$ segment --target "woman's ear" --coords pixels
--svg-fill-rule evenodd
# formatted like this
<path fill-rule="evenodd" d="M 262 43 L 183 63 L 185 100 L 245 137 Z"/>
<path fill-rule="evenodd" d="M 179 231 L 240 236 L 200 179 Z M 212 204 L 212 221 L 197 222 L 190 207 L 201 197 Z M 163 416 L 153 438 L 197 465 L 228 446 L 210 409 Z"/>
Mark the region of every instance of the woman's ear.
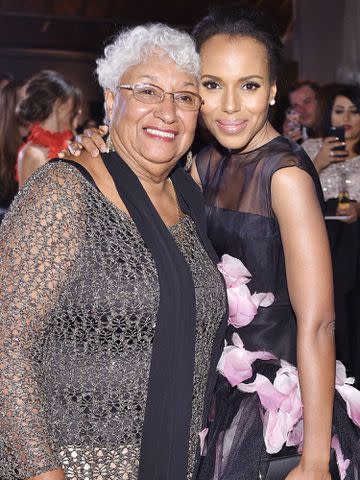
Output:
<path fill-rule="evenodd" d="M 274 105 L 275 103 L 275 99 L 277 91 L 277 87 L 276 83 L 273 83 L 270 88 L 269 103 L 270 105 Z"/>
<path fill-rule="evenodd" d="M 106 119 L 109 123 L 112 116 L 113 107 L 115 95 L 114 94 L 111 90 L 107 89 L 104 91 L 104 95 L 105 99 L 104 106 L 106 115 Z"/>
<path fill-rule="evenodd" d="M 54 103 L 52 109 L 53 114 L 54 112 L 56 113 L 60 110 L 62 105 L 63 105 L 63 103 L 59 97 Z"/>

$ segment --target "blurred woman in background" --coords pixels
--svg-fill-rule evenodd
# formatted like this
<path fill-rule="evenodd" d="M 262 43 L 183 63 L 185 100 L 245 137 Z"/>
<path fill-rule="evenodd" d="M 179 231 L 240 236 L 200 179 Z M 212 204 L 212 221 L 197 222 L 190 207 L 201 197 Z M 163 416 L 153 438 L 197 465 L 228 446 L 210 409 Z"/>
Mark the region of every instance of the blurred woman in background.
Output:
<path fill-rule="evenodd" d="M 329 236 L 333 263 L 336 318 L 336 338 L 337 356 L 357 379 L 357 386 L 359 386 L 360 370 L 359 354 L 360 336 L 359 320 L 360 312 L 360 150 L 360 88 L 353 85 L 339 85 L 332 86 L 329 93 L 321 104 L 318 121 L 321 137 L 305 141 L 302 145 L 304 149 L 312 159 L 318 171 L 326 203 L 326 214 L 332 218 L 327 221 L 327 228 Z M 330 127 L 344 127 L 345 143 L 333 136 L 329 136 Z"/>
<path fill-rule="evenodd" d="M 313 161 L 318 171 L 323 189 L 325 200 L 337 199 L 340 190 L 346 188 L 352 202 L 345 208 L 341 207 L 341 215 L 348 217 L 345 221 L 350 222 L 356 221 L 360 215 L 360 88 L 352 85 L 338 85 L 327 99 L 323 110 L 319 112 L 320 138 L 306 140 L 302 146 Z M 345 148 L 344 142 L 330 134 L 330 127 L 345 127 L 345 137 L 346 149 L 338 150 L 339 146 Z"/>
<path fill-rule="evenodd" d="M 25 86 L 25 94 L 17 108 L 18 119 L 23 123 L 31 124 L 29 136 L 19 152 L 17 162 L 17 171 L 19 186 L 22 187 L 26 180 L 41 166 L 45 164 L 52 158 L 56 157 L 59 151 L 66 147 L 69 141 L 73 136 L 74 125 L 80 109 L 81 99 L 80 91 L 68 82 L 57 72 L 49 70 L 43 70 L 31 78 Z"/>

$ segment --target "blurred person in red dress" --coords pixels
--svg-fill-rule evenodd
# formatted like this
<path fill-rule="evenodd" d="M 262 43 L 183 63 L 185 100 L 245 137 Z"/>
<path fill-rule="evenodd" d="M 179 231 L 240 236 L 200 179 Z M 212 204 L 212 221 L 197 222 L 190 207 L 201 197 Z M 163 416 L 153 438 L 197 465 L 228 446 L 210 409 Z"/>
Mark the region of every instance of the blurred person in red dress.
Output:
<path fill-rule="evenodd" d="M 66 80 L 57 72 L 49 70 L 43 70 L 31 78 L 26 84 L 24 90 L 24 95 L 17 108 L 17 115 L 20 122 L 31 124 L 29 136 L 19 151 L 17 161 L 17 172 L 19 187 L 23 186 L 26 180 L 40 167 L 45 164 L 51 159 L 57 156 L 58 152 L 65 148 L 73 135 L 74 126 L 80 110 L 81 98 L 80 91 Z"/>

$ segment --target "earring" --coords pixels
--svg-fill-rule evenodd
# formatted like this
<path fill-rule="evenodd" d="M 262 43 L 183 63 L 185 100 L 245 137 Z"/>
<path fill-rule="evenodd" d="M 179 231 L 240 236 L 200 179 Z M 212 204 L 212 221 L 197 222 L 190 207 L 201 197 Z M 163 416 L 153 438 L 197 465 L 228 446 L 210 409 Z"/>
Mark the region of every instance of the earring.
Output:
<path fill-rule="evenodd" d="M 275 105 L 276 102 L 274 98 L 269 102 L 271 106 Z"/>
<path fill-rule="evenodd" d="M 189 171 L 191 167 L 193 160 L 193 156 L 191 151 L 190 150 L 187 154 L 186 161 L 184 167 L 185 171 Z"/>
<path fill-rule="evenodd" d="M 107 153 L 114 152 L 115 150 L 115 148 L 114 148 L 110 134 L 109 133 L 106 140 L 107 152 Z"/>

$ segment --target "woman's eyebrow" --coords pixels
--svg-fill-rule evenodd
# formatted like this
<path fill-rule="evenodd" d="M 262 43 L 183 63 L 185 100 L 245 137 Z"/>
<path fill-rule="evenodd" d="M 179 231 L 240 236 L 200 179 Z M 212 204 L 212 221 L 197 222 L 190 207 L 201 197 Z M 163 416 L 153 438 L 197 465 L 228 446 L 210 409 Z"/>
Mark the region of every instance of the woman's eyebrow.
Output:
<path fill-rule="evenodd" d="M 263 78 L 262 76 L 255 74 L 253 75 L 249 75 L 242 77 L 237 80 L 242 81 L 244 81 L 257 78 L 262 80 Z M 219 77 L 215 75 L 207 74 L 206 73 L 202 75 L 201 78 L 207 77 L 216 80 L 221 80 L 221 77 Z"/>

